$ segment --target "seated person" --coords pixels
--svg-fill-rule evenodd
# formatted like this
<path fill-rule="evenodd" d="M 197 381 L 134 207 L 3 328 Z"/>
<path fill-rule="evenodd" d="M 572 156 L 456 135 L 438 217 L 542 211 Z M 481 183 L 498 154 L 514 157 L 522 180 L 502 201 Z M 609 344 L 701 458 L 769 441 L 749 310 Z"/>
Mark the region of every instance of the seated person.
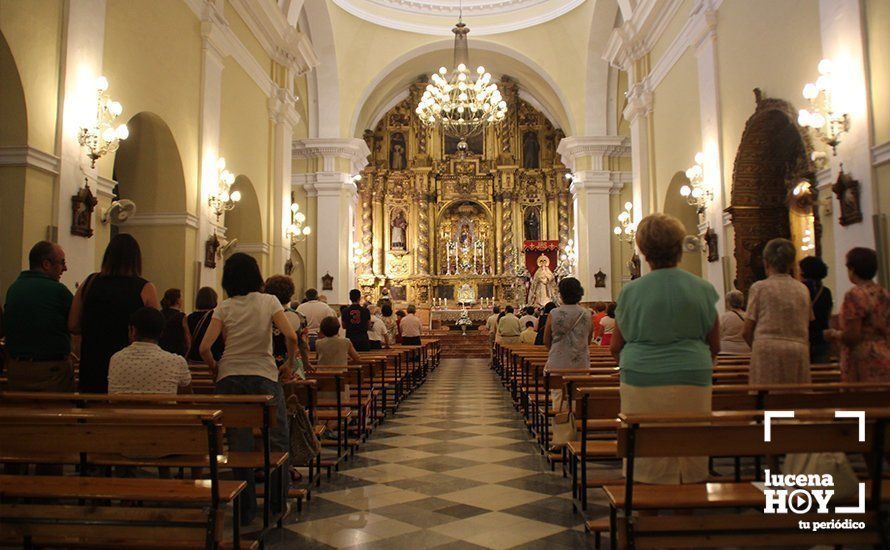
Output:
<path fill-rule="evenodd" d="M 525 329 L 521 332 L 520 337 L 520 343 L 530 345 L 534 345 L 537 336 L 537 332 L 534 327 L 534 321 L 525 321 Z"/>
<path fill-rule="evenodd" d="M 320 324 L 320 336 L 324 336 L 316 341 L 317 363 L 320 366 L 346 366 L 350 359 L 355 362 L 360 362 L 361 360 L 351 341 L 340 334 L 340 321 L 335 317 L 325 317 Z"/>
<path fill-rule="evenodd" d="M 131 344 L 111 357 L 109 365 L 108 386 L 108 394 L 125 393 L 174 394 L 178 390 L 190 390 L 191 375 L 184 356 L 164 351 L 160 348 L 158 342 L 166 323 L 162 313 L 151 307 L 143 307 L 134 312 L 130 318 L 129 335 Z"/>

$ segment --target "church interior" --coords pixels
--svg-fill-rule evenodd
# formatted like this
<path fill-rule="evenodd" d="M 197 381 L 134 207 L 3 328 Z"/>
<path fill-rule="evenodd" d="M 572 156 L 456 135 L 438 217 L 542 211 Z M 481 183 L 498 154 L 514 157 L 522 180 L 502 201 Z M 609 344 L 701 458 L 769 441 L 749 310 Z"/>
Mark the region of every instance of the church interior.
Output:
<path fill-rule="evenodd" d="M 888 0 L 0 0 L 0 515 L 0 548 L 739 548 L 890 548 L 887 443 L 890 413 L 890 8 Z"/>

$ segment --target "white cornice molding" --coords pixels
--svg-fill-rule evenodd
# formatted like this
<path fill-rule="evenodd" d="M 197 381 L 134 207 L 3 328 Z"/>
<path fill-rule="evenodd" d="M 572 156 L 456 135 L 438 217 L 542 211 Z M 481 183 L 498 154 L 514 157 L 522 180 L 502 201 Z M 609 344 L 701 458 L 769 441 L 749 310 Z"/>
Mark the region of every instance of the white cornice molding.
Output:
<path fill-rule="evenodd" d="M 558 145 L 557 151 L 564 165 L 573 171 L 577 160 L 583 158 L 590 158 L 592 171 L 601 171 L 606 168 L 606 159 L 616 157 L 625 157 L 630 155 L 629 139 L 621 136 L 581 136 L 563 138 Z"/>
<path fill-rule="evenodd" d="M 574 177 L 570 185 L 569 190 L 573 196 L 577 196 L 585 192 L 588 194 L 607 195 L 611 194 L 614 184 L 611 173 L 612 172 L 600 170 L 587 170 L 574 172 Z"/>
<path fill-rule="evenodd" d="M 138 226 L 184 226 L 197 229 L 199 225 L 199 219 L 194 215 L 187 212 L 155 212 L 139 213 L 137 209 L 137 213 L 127 220 L 127 225 Z"/>
<path fill-rule="evenodd" d="M 118 182 L 112 179 L 99 176 L 97 176 L 95 180 L 96 184 L 96 192 L 97 196 L 112 199 L 114 198 L 114 189 Z"/>
<path fill-rule="evenodd" d="M 886 141 L 871 148 L 872 162 L 873 166 L 878 166 L 888 162 L 890 162 L 890 141 Z"/>
<path fill-rule="evenodd" d="M 60 167 L 60 158 L 51 154 L 32 147 L 24 146 L 26 147 L 0 147 L 0 166 L 22 167 L 33 168 L 54 175 L 58 175 Z"/>
<path fill-rule="evenodd" d="M 232 6 L 245 23 L 269 56 L 278 63 L 293 70 L 297 75 L 301 75 L 319 65 L 320 61 L 307 35 L 300 32 L 288 23 L 285 15 L 275 2 L 268 1 L 246 0 L 230 0 Z"/>
<path fill-rule="evenodd" d="M 654 90 L 667 75 L 689 47 L 698 48 L 707 37 L 714 38 L 716 34 L 717 16 L 717 11 L 723 0 L 706 0 L 698 3 L 683 26 L 660 59 L 658 59 L 645 79 L 649 89 Z"/>
<path fill-rule="evenodd" d="M 294 141 L 292 150 L 293 156 L 300 158 L 320 158 L 323 162 L 322 172 L 335 172 L 335 158 L 341 158 L 349 160 L 352 166 L 351 174 L 358 174 L 368 163 L 368 158 L 370 151 L 364 140 L 359 138 L 308 138 Z"/>
<path fill-rule="evenodd" d="M 234 248 L 236 252 L 251 253 L 257 253 L 267 255 L 270 253 L 271 248 L 268 243 L 244 243 L 240 241 L 235 244 Z"/>

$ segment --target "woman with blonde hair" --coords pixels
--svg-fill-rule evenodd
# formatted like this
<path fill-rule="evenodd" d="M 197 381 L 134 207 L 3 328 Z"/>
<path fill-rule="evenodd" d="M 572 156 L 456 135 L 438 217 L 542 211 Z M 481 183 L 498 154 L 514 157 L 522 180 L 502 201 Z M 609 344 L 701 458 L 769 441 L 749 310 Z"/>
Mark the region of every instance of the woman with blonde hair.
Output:
<path fill-rule="evenodd" d="M 649 273 L 627 284 L 617 299 L 616 322 L 610 346 L 612 353 L 619 361 L 621 411 L 625 414 L 654 414 L 677 413 L 706 414 L 711 411 L 711 390 L 713 361 L 719 350 L 720 327 L 715 305 L 720 297 L 710 283 L 677 267 L 682 254 L 682 242 L 687 232 L 681 222 L 672 216 L 658 213 L 643 218 L 638 225 L 635 242 L 651 269 Z M 674 457 L 635 460 L 635 480 L 646 483 L 667 484 L 701 482 L 708 477 L 708 457 Z"/>
<path fill-rule="evenodd" d="M 727 355 L 745 355 L 750 353 L 750 348 L 743 338 L 743 332 L 745 323 L 744 294 L 736 289 L 726 294 L 725 299 L 726 312 L 720 317 L 720 353 Z"/>

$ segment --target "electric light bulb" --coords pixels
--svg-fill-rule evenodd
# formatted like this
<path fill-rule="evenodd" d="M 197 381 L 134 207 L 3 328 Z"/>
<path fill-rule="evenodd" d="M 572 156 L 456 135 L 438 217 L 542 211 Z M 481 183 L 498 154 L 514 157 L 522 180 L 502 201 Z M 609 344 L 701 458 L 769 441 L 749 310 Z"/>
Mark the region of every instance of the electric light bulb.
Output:
<path fill-rule="evenodd" d="M 701 188 L 693 188 L 691 194 L 692 197 L 697 199 L 702 197 L 703 192 Z"/>
<path fill-rule="evenodd" d="M 220 157 L 217 162 L 217 169 L 220 170 L 224 170 L 226 166 L 226 162 L 224 157 Z"/>
<path fill-rule="evenodd" d="M 291 235 L 297 234 L 298 230 L 298 229 L 295 224 L 291 223 L 288 227 L 287 233 Z"/>
<path fill-rule="evenodd" d="M 803 127 L 809 127 L 811 120 L 810 112 L 805 109 L 800 109 L 798 116 L 798 124 Z"/>
<path fill-rule="evenodd" d="M 697 152 L 694 158 L 696 163 L 700 165 L 704 163 L 705 159 L 704 154 L 701 152 Z"/>
<path fill-rule="evenodd" d="M 117 128 L 115 132 L 118 139 L 121 140 L 125 140 L 129 137 L 129 132 L 128 127 L 124 124 L 120 124 Z"/>
<path fill-rule="evenodd" d="M 831 60 L 827 59 L 822 59 L 819 63 L 817 67 L 818 70 L 821 75 L 827 75 L 831 73 L 833 69 L 833 64 Z"/>
<path fill-rule="evenodd" d="M 627 211 L 623 211 L 625 212 L 621 212 L 618 216 L 618 220 L 621 222 L 625 222 L 628 219 L 629 215 Z"/>
<path fill-rule="evenodd" d="M 305 226 L 302 231 L 304 235 L 308 236 L 311 232 L 311 228 L 309 226 Z"/>
<path fill-rule="evenodd" d="M 807 83 L 803 89 L 803 98 L 810 100 L 815 99 L 818 95 L 819 89 L 815 84 L 811 83 Z"/>
<path fill-rule="evenodd" d="M 620 235 L 622 232 L 621 228 L 617 226 L 615 226 L 613 230 L 614 234 L 616 235 Z"/>
<path fill-rule="evenodd" d="M 298 212 L 299 208 L 299 205 L 296 203 L 292 203 L 291 207 L 291 211 L 294 213 Z"/>
<path fill-rule="evenodd" d="M 694 179 L 694 175 L 693 170 L 690 166 L 685 172 L 686 178 L 690 180 L 690 181 Z"/>
<path fill-rule="evenodd" d="M 445 76 L 443 75 L 447 74 L 447 69 L 445 66 L 441 66 L 439 69 L 439 74 Z"/>
<path fill-rule="evenodd" d="M 101 92 L 105 92 L 109 87 L 109 83 L 106 77 L 100 75 L 96 80 L 95 84 L 97 89 Z"/>
<path fill-rule="evenodd" d="M 102 139 L 106 142 L 113 142 L 116 136 L 115 132 L 113 128 L 106 128 L 102 133 Z"/>
<path fill-rule="evenodd" d="M 229 172 L 226 176 L 225 180 L 228 185 L 232 185 L 236 179 L 234 174 Z"/>
<path fill-rule="evenodd" d="M 241 192 L 237 190 L 236 189 L 233 193 L 232 191 L 231 197 L 232 201 L 237 202 L 241 201 Z"/>
<path fill-rule="evenodd" d="M 466 66 L 464 63 L 460 63 L 457 68 L 458 71 L 462 72 L 466 71 Z"/>
<path fill-rule="evenodd" d="M 816 128 L 821 128 L 825 125 L 826 121 L 824 116 L 819 113 L 813 113 L 811 116 L 811 125 Z"/>
<path fill-rule="evenodd" d="M 680 190 L 680 194 L 684 197 L 688 197 L 691 193 L 691 189 L 688 185 L 683 185 Z"/>
<path fill-rule="evenodd" d="M 629 201 L 625 203 L 624 208 L 628 211 L 632 210 L 633 206 L 632 202 Z"/>
<path fill-rule="evenodd" d="M 626 234 L 630 235 L 634 230 L 633 226 L 628 225 L 624 230 L 625 234 Z"/>
<path fill-rule="evenodd" d="M 832 82 L 831 77 L 827 75 L 821 75 L 817 80 L 815 84 L 819 90 L 830 90 Z"/>
<path fill-rule="evenodd" d="M 221 202 L 228 202 L 231 197 L 230 196 L 228 192 L 224 191 L 220 193 L 219 198 Z"/>
<path fill-rule="evenodd" d="M 477 69 L 477 74 L 482 75 L 485 73 L 485 69 L 484 66 L 478 66 Z"/>
<path fill-rule="evenodd" d="M 109 110 L 115 117 L 119 116 L 122 112 L 122 106 L 119 102 L 113 101 L 109 106 Z"/>
<path fill-rule="evenodd" d="M 299 223 L 304 223 L 306 219 L 306 218 L 305 214 L 301 212 L 297 212 L 295 216 L 296 221 Z"/>

